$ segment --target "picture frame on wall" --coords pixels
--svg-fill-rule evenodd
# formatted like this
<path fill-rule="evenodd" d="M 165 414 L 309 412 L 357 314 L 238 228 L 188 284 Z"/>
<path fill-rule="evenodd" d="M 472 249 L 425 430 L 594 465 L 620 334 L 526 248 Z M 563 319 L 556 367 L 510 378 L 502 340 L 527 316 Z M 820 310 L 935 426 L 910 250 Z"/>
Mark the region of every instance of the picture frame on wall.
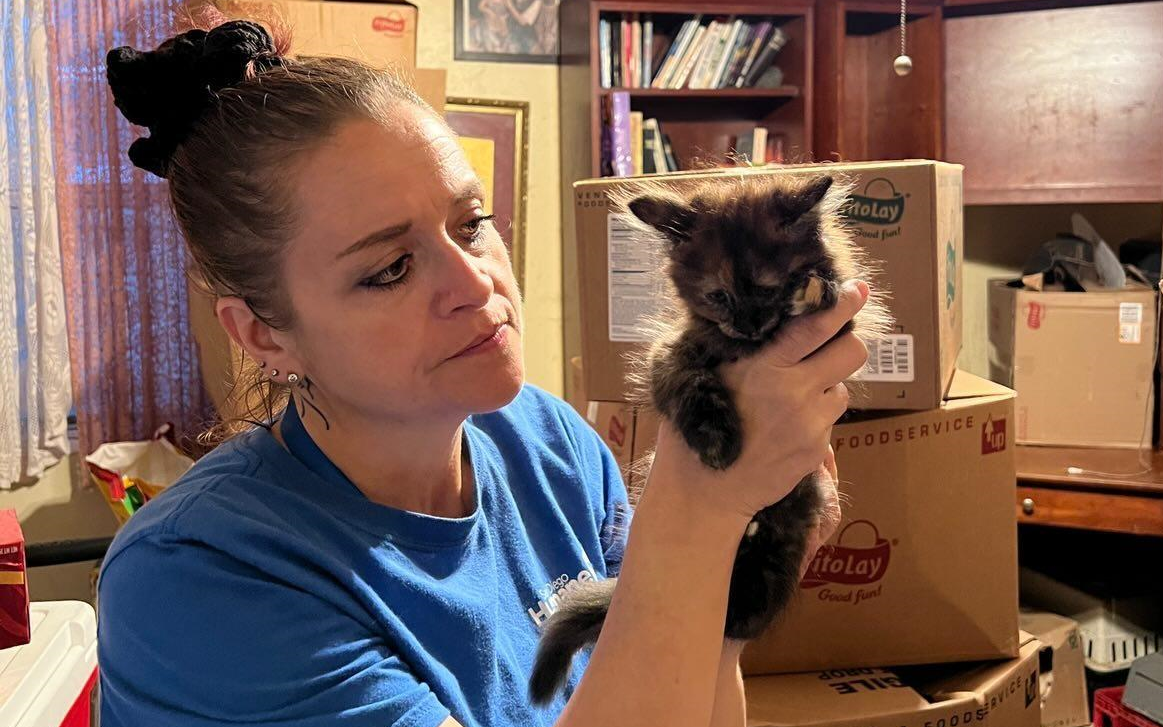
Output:
<path fill-rule="evenodd" d="M 562 0 L 452 0 L 454 4 L 454 59 L 461 60 L 525 63 L 557 63 L 560 45 L 559 38 L 558 7 Z"/>
<path fill-rule="evenodd" d="M 484 212 L 496 215 L 495 224 L 508 249 L 516 279 L 523 289 L 525 281 L 525 240 L 528 173 L 528 102 L 449 97 L 445 106 L 445 119 L 458 136 L 471 164 L 483 183 L 485 189 Z"/>

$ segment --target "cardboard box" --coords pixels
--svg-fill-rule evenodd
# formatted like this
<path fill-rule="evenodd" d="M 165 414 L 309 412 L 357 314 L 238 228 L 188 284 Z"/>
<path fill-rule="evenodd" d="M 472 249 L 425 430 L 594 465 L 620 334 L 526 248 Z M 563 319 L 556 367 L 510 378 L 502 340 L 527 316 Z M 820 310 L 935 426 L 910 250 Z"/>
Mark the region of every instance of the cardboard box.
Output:
<path fill-rule="evenodd" d="M 292 35 L 291 52 L 296 55 L 332 55 L 354 58 L 379 66 L 398 65 L 413 69 L 416 64 L 416 42 L 418 11 L 414 5 L 407 3 L 319 2 L 312 0 L 216 0 L 217 6 L 230 17 L 252 17 L 260 21 L 277 19 L 289 24 Z"/>
<path fill-rule="evenodd" d="M 1141 285 L 1111 292 L 1042 292 L 1008 287 L 1005 280 L 990 281 L 989 298 L 990 377 L 1015 389 L 1017 397 L 1016 443 L 1021 444 L 1131 448 L 1151 447 L 1154 408 L 1152 375 L 1157 347 L 1156 292 Z"/>
<path fill-rule="evenodd" d="M 900 161 L 724 169 L 651 176 L 682 191 L 712 180 L 729 180 L 752 174 L 788 174 L 810 176 L 826 172 L 847 176 L 857 185 L 847 214 L 858 240 L 883 270 L 870 283 L 892 295 L 889 307 L 898 324 L 890 341 L 873 352 L 863 388 L 854 392 L 853 407 L 869 409 L 930 409 L 939 405 L 951 379 L 961 344 L 962 319 L 960 290 L 963 240 L 961 166 L 929 161 Z M 585 383 L 589 397 L 601 400 L 626 400 L 626 355 L 640 351 L 644 336 L 637 327 L 641 318 L 656 313 L 659 301 L 655 279 L 660 267 L 652 252 L 630 244 L 616 216 L 608 215 L 608 191 L 636 182 L 632 179 L 605 178 L 581 181 L 574 185 L 578 249 L 583 358 L 586 362 Z"/>
<path fill-rule="evenodd" d="M 1039 676 L 1042 710 L 1041 727 L 1081 727 L 1090 723 L 1082 639 L 1078 623 L 1068 618 L 1051 613 L 1038 611 L 1023 611 L 1020 615 L 1020 628 L 1033 635 L 1042 643 Z"/>
<path fill-rule="evenodd" d="M 949 727 L 967 725 L 978 727 L 1035 727 L 1039 726 L 1038 657 L 1041 643 L 1024 633 L 1018 658 L 1000 662 L 950 667 L 919 667 L 896 670 L 873 668 L 745 678 L 747 727 Z"/>
<path fill-rule="evenodd" d="M 936 410 L 883 416 L 859 415 L 834 426 L 833 435 L 843 501 L 843 521 L 830 542 L 817 554 L 794 603 L 771 630 L 746 648 L 741 661 L 744 674 L 753 675 L 839 668 L 951 662 L 1013 657 L 1017 654 L 1018 608 L 1017 524 L 1013 498 L 1016 484 L 1012 430 L 1014 393 L 1003 386 L 957 370 L 944 403 Z M 632 446 L 641 453 L 653 449 L 658 420 L 638 426 Z M 636 491 L 644 483 L 636 474 Z"/>
<path fill-rule="evenodd" d="M 650 465 L 641 466 L 643 459 L 651 453 L 656 440 L 659 421 L 655 413 L 621 402 L 602 402 L 590 401 L 583 414 L 610 449 L 619 465 L 632 507 L 636 506 Z"/>
<path fill-rule="evenodd" d="M 15 509 L 2 509 L 0 513 L 0 650 L 29 643 L 31 634 L 29 604 L 24 538 Z"/>

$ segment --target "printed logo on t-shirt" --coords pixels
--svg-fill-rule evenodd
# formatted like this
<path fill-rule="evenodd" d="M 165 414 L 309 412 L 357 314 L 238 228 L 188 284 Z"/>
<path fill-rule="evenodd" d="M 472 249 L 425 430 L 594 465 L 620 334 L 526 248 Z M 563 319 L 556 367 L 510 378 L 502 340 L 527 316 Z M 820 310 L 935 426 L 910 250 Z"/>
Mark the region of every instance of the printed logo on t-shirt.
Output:
<path fill-rule="evenodd" d="M 536 594 L 539 599 L 535 607 L 528 608 L 527 612 L 535 624 L 540 628 L 560 606 L 560 599 L 579 584 L 599 579 L 594 570 L 591 568 L 580 571 L 576 576 L 571 578 L 568 574 L 563 573 L 551 582 L 545 584 L 536 590 Z"/>

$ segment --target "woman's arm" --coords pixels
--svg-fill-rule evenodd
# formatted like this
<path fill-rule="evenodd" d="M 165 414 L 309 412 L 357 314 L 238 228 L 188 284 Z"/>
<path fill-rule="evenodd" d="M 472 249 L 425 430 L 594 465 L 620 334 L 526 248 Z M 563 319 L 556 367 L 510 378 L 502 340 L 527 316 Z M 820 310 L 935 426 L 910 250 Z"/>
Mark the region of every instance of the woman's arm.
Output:
<path fill-rule="evenodd" d="M 744 727 L 746 710 L 743 677 L 739 662 L 745 642 L 733 640 L 725 640 L 723 646 L 722 653 L 719 665 L 714 706 L 710 727 Z"/>

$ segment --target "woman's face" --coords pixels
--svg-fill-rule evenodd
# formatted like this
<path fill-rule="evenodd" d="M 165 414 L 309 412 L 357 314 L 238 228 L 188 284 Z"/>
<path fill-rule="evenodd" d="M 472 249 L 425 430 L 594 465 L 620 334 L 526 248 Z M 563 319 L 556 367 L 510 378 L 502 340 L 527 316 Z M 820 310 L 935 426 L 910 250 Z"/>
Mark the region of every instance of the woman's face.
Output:
<path fill-rule="evenodd" d="M 437 118 L 408 104 L 399 104 L 390 127 L 371 121 L 350 122 L 295 167 L 299 226 L 284 258 L 284 277 L 295 316 L 291 328 L 275 334 L 312 382 L 317 402 L 373 420 L 413 421 L 418 417 L 461 417 L 502 407 L 515 397 L 524 379 L 521 342 L 520 296 L 504 243 L 484 211 L 481 185 L 452 132 Z"/>

